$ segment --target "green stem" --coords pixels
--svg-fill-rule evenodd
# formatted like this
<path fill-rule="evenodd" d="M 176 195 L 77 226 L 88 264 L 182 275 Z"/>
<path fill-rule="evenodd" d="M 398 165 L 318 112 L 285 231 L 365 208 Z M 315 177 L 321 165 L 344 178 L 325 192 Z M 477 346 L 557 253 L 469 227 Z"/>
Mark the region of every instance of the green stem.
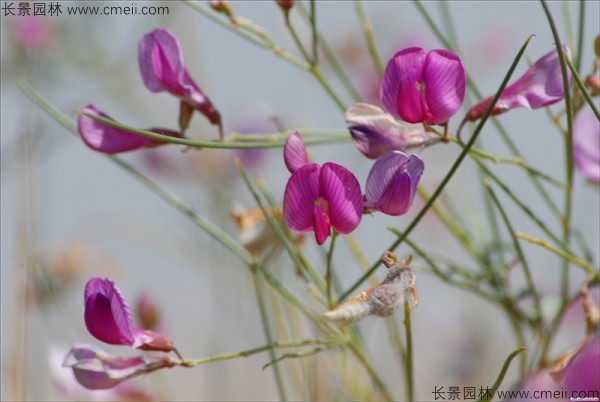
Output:
<path fill-rule="evenodd" d="M 405 327 L 406 341 L 406 351 L 405 370 L 407 393 L 407 400 L 410 402 L 414 401 L 414 378 L 413 355 L 412 333 L 411 320 L 411 315 L 410 307 L 408 301 L 405 301 L 404 309 L 405 315 L 404 323 Z"/>
<path fill-rule="evenodd" d="M 318 32 L 316 20 L 316 0 L 310 0 L 310 21 L 312 36 L 312 66 L 318 66 Z"/>
<path fill-rule="evenodd" d="M 500 386 L 509 367 L 512 361 L 517 355 L 528 349 L 525 347 L 520 347 L 511 353 L 506 359 L 496 380 L 489 393 L 489 396 L 483 395 L 478 401 L 491 401 L 493 398 L 496 392 Z"/>
<path fill-rule="evenodd" d="M 582 55 L 583 51 L 585 18 L 584 19 L 585 13 L 585 0 L 580 0 L 579 5 L 580 5 L 579 10 L 578 33 L 578 37 L 576 55 L 575 66 L 575 70 L 579 71 L 581 68 Z"/>
<path fill-rule="evenodd" d="M 382 76 L 384 71 L 382 62 L 379 53 L 373 31 L 372 27 L 364 11 L 362 4 L 360 0 L 354 0 L 354 2 L 356 13 L 361 25 L 365 38 L 367 42 L 369 52 L 372 60 L 375 66 L 378 78 Z"/>
<path fill-rule="evenodd" d="M 310 71 L 329 95 L 339 108 L 341 112 L 345 112 L 347 108 L 343 102 L 324 78 L 317 66 L 313 66 Z"/>
<path fill-rule="evenodd" d="M 290 20 L 288 20 L 287 27 L 298 49 L 302 54 L 302 55 L 306 61 L 310 61 L 310 57 L 308 53 L 304 47 L 297 33 Z"/>
<path fill-rule="evenodd" d="M 446 175 L 429 200 L 409 225 L 403 233 L 387 250 L 394 251 L 404 240 L 416 226 L 430 208 L 449 182 L 466 156 L 478 137 L 489 117 L 497 101 L 511 77 L 531 38 L 530 36 L 522 46 L 494 97 L 485 113 L 468 142 Z M 338 301 L 339 302 L 343 300 L 358 288 L 378 267 L 381 261 L 378 261 L 342 295 Z"/>
<path fill-rule="evenodd" d="M 277 358 L 275 351 L 274 340 L 264 297 L 265 290 L 262 277 L 262 267 L 257 267 L 252 271 L 252 276 L 256 295 L 259 306 L 262 324 L 266 339 L 269 346 L 268 350 L 271 361 L 275 361 Z M 273 370 L 279 394 L 280 400 L 285 401 L 287 400 L 286 392 L 282 377 L 281 371 L 279 365 L 275 365 Z"/>
<path fill-rule="evenodd" d="M 338 237 L 338 233 L 335 231 L 333 231 L 329 250 L 327 254 L 327 265 L 325 278 L 326 286 L 326 292 L 329 309 L 334 309 L 334 303 L 332 298 L 331 281 L 332 271 L 331 273 L 332 267 L 332 259 L 337 237 Z"/>
<path fill-rule="evenodd" d="M 592 110 L 598 119 L 600 120 L 600 113 L 587 89 L 576 68 L 569 59 L 565 57 L 565 61 L 571 72 L 574 79 L 582 94 L 586 100 Z"/>

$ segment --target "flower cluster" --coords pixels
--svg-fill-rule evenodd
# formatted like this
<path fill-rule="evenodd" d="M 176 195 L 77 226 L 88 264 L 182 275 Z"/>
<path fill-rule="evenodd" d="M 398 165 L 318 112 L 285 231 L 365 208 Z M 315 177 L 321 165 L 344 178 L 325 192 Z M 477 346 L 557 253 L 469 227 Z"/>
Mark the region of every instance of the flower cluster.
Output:
<path fill-rule="evenodd" d="M 359 182 L 350 170 L 336 162 L 327 162 L 321 166 L 315 163 L 309 163 L 305 145 L 297 130 L 287 140 L 284 149 L 284 162 L 292 174 L 285 188 L 283 204 L 283 215 L 286 225 L 293 230 L 299 232 L 314 231 L 317 244 L 322 245 L 331 234 L 332 228 L 339 233 L 346 234 L 357 228 L 364 213 L 379 211 L 389 215 L 401 215 L 407 212 L 414 198 L 417 186 L 424 169 L 423 161 L 416 155 L 409 156 L 399 151 L 389 151 L 376 161 L 369 174 L 366 184 L 366 194 L 363 196 Z"/>
<path fill-rule="evenodd" d="M 140 328 L 134 325 L 129 305 L 118 288 L 111 279 L 95 277 L 89 280 L 85 287 L 84 296 L 85 311 L 84 318 L 86 326 L 90 334 L 102 342 L 113 345 L 123 345 L 146 351 L 165 352 L 177 352 L 170 340 L 153 331 Z M 63 363 L 63 367 L 71 367 L 75 377 L 80 384 L 89 389 L 103 389 L 110 388 L 131 377 L 151 372 L 163 368 L 173 367 L 182 363 L 164 354 L 124 358 L 111 355 L 92 345 L 84 344 L 75 344 L 69 351 Z"/>

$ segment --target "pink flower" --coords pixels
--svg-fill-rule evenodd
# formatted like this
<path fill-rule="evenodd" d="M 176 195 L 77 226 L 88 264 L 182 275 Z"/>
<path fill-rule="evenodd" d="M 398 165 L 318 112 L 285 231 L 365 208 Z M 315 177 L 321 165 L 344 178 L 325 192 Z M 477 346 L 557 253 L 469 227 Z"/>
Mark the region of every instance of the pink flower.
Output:
<path fill-rule="evenodd" d="M 534 395 L 554 395 L 557 391 L 557 395 L 561 395 L 561 391 L 564 392 L 564 388 L 562 391 L 560 385 L 553 380 L 550 374 L 550 369 L 543 369 L 527 375 L 517 387 L 511 391 L 512 395 L 509 402 L 521 402 L 525 399 L 525 395 L 529 395 L 530 399 Z M 555 398 L 555 400 L 564 400 L 559 398 Z"/>
<path fill-rule="evenodd" d="M 363 203 L 360 185 L 353 173 L 343 166 L 333 162 L 327 162 L 323 166 L 313 163 L 307 163 L 306 150 L 298 132 L 292 134 L 286 143 L 284 154 L 286 164 L 292 173 L 285 189 L 283 204 L 283 217 L 287 226 L 297 232 L 303 232 L 314 231 L 317 244 L 322 245 L 330 235 L 332 226 L 337 232 L 344 234 L 352 232 L 359 224 L 362 217 Z"/>
<path fill-rule="evenodd" d="M 48 50 L 54 44 L 55 38 L 55 28 L 46 18 L 38 15 L 34 16 L 30 16 L 19 16 L 12 19 L 14 30 L 15 39 L 19 47 L 25 51 Z"/>
<path fill-rule="evenodd" d="M 84 317 L 86 326 L 91 335 L 103 342 L 114 345 L 127 345 L 144 350 L 148 350 L 168 352 L 174 350 L 172 342 L 154 331 L 146 330 L 134 326 L 130 309 L 124 297 L 111 279 L 104 279 L 96 277 L 89 280 L 85 288 L 84 300 L 85 304 L 85 312 Z"/>
<path fill-rule="evenodd" d="M 172 367 L 178 364 L 165 355 L 142 357 L 138 357 L 124 358 L 111 355 L 98 348 L 93 345 L 85 344 L 77 344 L 72 346 L 64 360 L 62 366 L 71 368 L 77 382 L 88 389 L 95 390 L 111 388 L 130 378 L 140 375 L 149 373 L 162 368 Z"/>
<path fill-rule="evenodd" d="M 209 99 L 194 81 L 185 67 L 182 48 L 176 37 L 169 30 L 158 28 L 143 36 L 139 43 L 138 54 L 140 70 L 145 86 L 152 92 L 166 91 L 181 99 L 180 120 L 181 129 L 186 130 L 191 116 L 191 110 L 195 109 L 199 111 L 213 124 L 221 126 L 221 118 L 219 113 L 214 107 Z"/>
<path fill-rule="evenodd" d="M 154 299 L 150 293 L 144 292 L 138 297 L 136 305 L 136 314 L 138 321 L 141 325 L 142 328 L 147 329 L 153 330 L 158 328 L 160 323 L 161 314 L 159 309 Z"/>
<path fill-rule="evenodd" d="M 382 81 L 380 89 L 380 99 L 387 110 L 394 116 L 410 123 L 419 123 L 444 125 L 458 110 L 461 106 L 464 98 L 466 83 L 466 75 L 460 59 L 456 54 L 447 50 L 433 50 L 427 53 L 421 47 L 411 47 L 400 51 L 388 62 Z"/>
<path fill-rule="evenodd" d="M 571 356 L 565 366 L 553 375 L 555 380 L 559 381 L 568 391 L 569 395 L 578 396 L 580 392 L 582 396 L 588 396 L 590 391 L 600 392 L 600 338 L 597 334 L 591 336 L 576 352 L 573 356 Z"/>
<path fill-rule="evenodd" d="M 366 184 L 365 205 L 365 212 L 379 211 L 389 215 L 396 216 L 404 214 L 408 211 L 413 201 L 418 183 L 424 170 L 424 162 L 415 154 L 409 156 L 399 151 L 390 151 L 377 160 L 370 171 Z"/>
<path fill-rule="evenodd" d="M 574 156 L 576 166 L 586 179 L 600 184 L 600 122 L 590 108 L 586 107 L 579 112 L 575 120 L 573 128 Z"/>
<path fill-rule="evenodd" d="M 422 128 L 395 120 L 392 116 L 376 106 L 365 103 L 359 103 L 349 108 L 346 112 L 345 118 L 347 123 L 351 124 L 349 130 L 356 146 L 366 157 L 374 159 L 379 157 L 390 150 L 405 150 L 409 148 L 424 146 L 439 141 L 440 137 L 432 133 L 425 132 Z"/>
<path fill-rule="evenodd" d="M 165 144 L 164 142 L 155 140 L 147 137 L 122 130 L 104 123 L 82 114 L 78 116 L 78 131 L 85 144 L 92 149 L 99 152 L 111 154 L 130 151 L 146 147 L 153 147 Z M 83 108 L 85 112 L 113 120 L 111 117 L 93 105 L 89 104 Z M 174 137 L 181 137 L 181 133 L 166 129 L 151 128 L 147 131 L 152 131 L 157 133 Z"/>
<path fill-rule="evenodd" d="M 564 97 L 564 89 L 559 59 L 557 50 L 555 48 L 538 60 L 516 81 L 505 88 L 494 107 L 491 114 L 496 115 L 506 112 L 513 108 L 524 107 L 528 109 L 535 109 L 551 105 L 563 99 Z M 467 114 L 467 121 L 475 121 L 483 116 L 494 96 L 490 96 L 472 107 Z M 563 50 L 569 58 L 571 52 L 567 46 L 563 46 Z M 571 76 L 567 69 L 570 82 Z"/>

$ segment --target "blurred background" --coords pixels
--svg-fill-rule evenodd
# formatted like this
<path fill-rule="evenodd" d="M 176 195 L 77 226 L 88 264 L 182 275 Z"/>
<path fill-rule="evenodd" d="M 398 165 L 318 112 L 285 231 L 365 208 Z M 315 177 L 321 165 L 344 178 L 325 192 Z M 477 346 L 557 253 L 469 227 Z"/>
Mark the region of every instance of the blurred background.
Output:
<path fill-rule="evenodd" d="M 97 343 L 86 330 L 83 320 L 83 287 L 90 276 L 112 277 L 133 307 L 142 295 L 148 295 L 160 311 L 160 329 L 173 339 L 183 356 L 196 358 L 243 350 L 266 344 L 250 272 L 235 256 L 103 155 L 91 150 L 27 98 L 15 84 L 20 76 L 54 105 L 75 120 L 76 110 L 91 102 L 117 120 L 135 127 L 177 127 L 178 101 L 166 93 L 152 94 L 143 86 L 137 62 L 138 39 L 158 26 L 171 30 L 181 41 L 188 70 L 222 114 L 226 132 L 276 132 L 282 129 L 345 129 L 344 116 L 312 76 L 228 31 L 186 5 L 178 2 L 136 2 L 169 7 L 168 16 L 102 16 L 66 15 L 64 7 L 88 2 L 64 2 L 62 15 L 30 18 L 2 15 L 1 38 L 1 179 L 2 400 L 59 400 L 103 397 L 75 396 L 60 386 L 63 374 L 51 352 L 79 341 Z M 430 401 L 435 386 L 483 386 L 492 384 L 507 354 L 517 347 L 509 323 L 498 308 L 418 270 L 424 263 L 415 258 L 420 306 L 413 312 L 416 398 Z M 232 162 L 239 156 L 252 174 L 260 176 L 279 203 L 289 174 L 284 165 L 281 148 L 249 152 L 167 146 L 129 153 L 123 158 L 178 196 L 199 213 L 238 239 L 241 235 L 230 215 L 232 208 L 255 209 L 256 205 Z M 526 54 L 530 63 L 553 48 L 554 41 L 541 5 L 536 2 L 486 2 L 422 3 L 444 31 L 444 6 L 452 17 L 460 55 L 468 75 L 486 96 L 495 92 L 523 42 L 534 33 Z M 272 368 L 261 369 L 270 359 L 265 353 L 246 358 L 217 362 L 190 369 L 165 370 L 129 382 L 159 400 L 278 400 Z M 377 78 L 352 2 L 317 2 L 317 25 L 344 65 L 365 101 L 377 103 Z M 354 381 L 341 351 L 334 349 L 306 358 L 307 364 L 289 361 L 280 362 L 292 399 L 370 398 Z M 364 1 L 384 63 L 399 49 L 416 44 L 430 50 L 442 47 L 412 3 L 399 1 Z M 544 110 L 532 111 L 521 109 L 499 117 L 531 166 L 564 181 L 563 140 Z M 467 158 L 443 194 L 442 201 L 456 210 L 482 247 L 490 238 L 477 171 Z M 371 317 L 359 322 L 372 361 L 396 399 L 405 395 L 402 368 L 393 355 L 385 321 Z M 354 235 L 369 262 L 375 262 L 396 237 L 386 227 L 405 228 L 424 203 L 417 198 L 410 212 L 403 217 L 365 216 Z M 599 261 L 599 190 L 575 173 L 573 225 L 592 248 L 593 261 Z M 231 1 L 233 11 L 265 29 L 273 40 L 293 54 L 298 54 L 275 1 Z M 560 260 L 537 246 L 523 244 L 545 307 L 551 311 L 560 297 Z M 471 265 L 470 258 L 430 212 L 410 237 L 424 249 Z M 362 184 L 372 164 L 349 142 L 309 148 L 312 160 L 322 163 L 331 160 L 350 166 Z M 492 166 L 557 234 L 560 227 L 518 166 Z M 421 182 L 430 192 L 436 188 L 461 150 L 449 143 L 418 151 L 427 166 Z M 593 41 L 599 31 L 600 2 L 586 2 L 582 72 L 589 73 L 594 62 Z M 334 269 L 345 289 L 364 273 L 345 242 L 340 241 L 334 255 Z M 584 323 L 578 311 L 565 319 L 553 348 L 553 357 L 576 345 L 584 334 Z M 283 253 L 270 268 L 303 299 L 311 300 L 309 292 L 296 276 L 289 258 Z M 578 3 L 548 2 L 564 41 L 573 40 L 567 20 L 577 21 Z M 502 194 L 501 198 L 518 232 L 536 233 L 537 227 Z M 480 136 L 482 147 L 497 156 L 511 156 L 490 124 Z M 194 139 L 215 139 L 218 131 L 197 114 L 188 133 Z M 306 238 L 306 250 L 319 270 L 324 273 L 326 248 L 318 249 L 311 235 Z M 299 315 L 291 332 L 294 339 L 315 337 L 318 331 Z M 310 43 L 310 30 L 295 8 L 290 17 L 304 43 Z M 516 365 L 508 373 L 502 388 L 507 389 L 519 380 Z M 576 292 L 585 274 L 573 268 L 572 293 Z M 332 85 L 349 107 L 353 102 L 333 78 Z M 515 290 L 524 281 L 520 270 L 510 277 Z M 454 131 L 469 104 L 449 122 Z M 120 355 L 135 355 L 135 351 L 102 346 Z M 564 196 L 551 186 L 548 190 L 561 206 Z M 403 244 L 396 252 L 405 259 L 412 250 Z M 527 70 L 527 61 L 521 62 L 514 77 Z M 334 76 L 326 63 L 321 67 L 326 77 Z"/>

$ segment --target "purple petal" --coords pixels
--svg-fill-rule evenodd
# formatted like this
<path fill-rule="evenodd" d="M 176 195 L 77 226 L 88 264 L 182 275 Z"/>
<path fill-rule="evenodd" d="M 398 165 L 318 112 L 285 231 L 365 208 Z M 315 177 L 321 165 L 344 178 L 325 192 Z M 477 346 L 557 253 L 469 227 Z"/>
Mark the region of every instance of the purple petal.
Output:
<path fill-rule="evenodd" d="M 570 395 L 573 392 L 579 392 L 583 393 L 593 391 L 599 392 L 600 388 L 600 337 L 596 335 L 591 337 L 576 354 L 572 357 L 564 368 L 557 373 L 555 378 L 559 378 L 563 386 L 568 390 Z"/>
<path fill-rule="evenodd" d="M 144 147 L 150 140 L 146 137 L 125 131 L 93 119 L 93 118 L 80 114 L 78 118 L 78 131 L 85 144 L 95 151 L 112 154 L 122 152 L 130 151 Z M 89 104 L 82 109 L 86 112 L 113 120 L 108 115 L 93 105 Z"/>
<path fill-rule="evenodd" d="M 590 108 L 586 107 L 579 112 L 575 120 L 573 128 L 574 156 L 576 165 L 580 172 L 589 180 L 600 184 L 600 122 Z"/>
<path fill-rule="evenodd" d="M 91 335 L 103 342 L 115 345 L 133 345 L 134 341 L 134 328 L 133 321 L 129 307 L 123 296 L 112 280 L 99 278 L 96 277 L 89 280 L 85 288 L 84 303 L 85 301 L 85 312 L 84 316 L 86 326 Z"/>
<path fill-rule="evenodd" d="M 331 225 L 338 232 L 344 234 L 352 232 L 359 224 L 362 217 L 363 205 L 363 201 L 362 192 L 358 181 L 352 172 L 343 166 L 333 162 L 328 162 L 323 165 L 321 172 L 320 183 L 322 196 L 327 201 L 329 209 L 328 214 Z"/>
<path fill-rule="evenodd" d="M 426 53 L 422 48 L 416 47 L 412 47 L 403 50 L 395 54 L 392 59 L 388 62 L 382 81 L 380 88 L 380 98 L 382 103 L 389 113 L 396 117 L 409 122 L 418 122 L 422 121 L 423 109 L 420 92 L 421 86 L 423 79 L 423 73 L 426 57 Z"/>
<path fill-rule="evenodd" d="M 331 226 L 329 217 L 327 214 L 326 209 L 327 209 L 325 200 L 320 199 L 315 203 L 313 212 L 314 216 L 314 226 L 315 238 L 318 245 L 322 245 L 331 234 Z"/>
<path fill-rule="evenodd" d="M 451 116 L 455 114 L 462 105 L 465 93 L 466 83 L 466 76 L 464 68 L 459 57 L 455 54 L 447 50 L 434 50 L 428 53 L 425 66 L 424 78 L 426 87 L 425 91 L 428 109 L 431 116 L 431 120 L 426 120 L 427 123 L 434 124 L 443 124 L 447 122 Z"/>
<path fill-rule="evenodd" d="M 183 52 L 177 38 L 169 31 L 162 28 L 158 28 L 143 36 L 139 43 L 138 50 L 138 55 L 140 70 L 144 83 L 149 90 L 153 92 L 159 92 L 165 90 L 178 96 L 183 96 L 185 92 L 183 85 L 184 72 L 185 68 L 184 65 Z"/>
<path fill-rule="evenodd" d="M 424 170 L 424 165 L 422 161 L 418 156 L 413 154 L 409 157 L 403 153 L 398 151 L 393 151 L 387 153 L 377 160 L 370 171 L 366 184 L 365 205 L 367 209 L 371 209 L 378 210 L 389 215 L 397 216 L 406 213 L 413 201 L 418 183 Z"/>
<path fill-rule="evenodd" d="M 320 173 L 321 167 L 315 163 L 310 163 L 294 171 L 287 184 L 285 189 L 283 203 L 283 215 L 285 224 L 291 229 L 297 232 L 306 232 L 312 230 L 314 226 L 314 214 L 313 212 L 314 202 L 318 200 L 320 195 L 319 190 Z"/>
<path fill-rule="evenodd" d="M 306 147 L 298 131 L 294 131 L 287 139 L 284 147 L 284 161 L 286 166 L 288 170 L 292 173 L 301 167 L 309 163 Z"/>
<path fill-rule="evenodd" d="M 143 328 L 134 328 L 134 342 L 132 347 L 143 350 L 150 351 L 156 351 L 169 352 L 174 349 L 173 344 L 170 340 L 164 337 L 155 331 L 142 329 Z"/>

